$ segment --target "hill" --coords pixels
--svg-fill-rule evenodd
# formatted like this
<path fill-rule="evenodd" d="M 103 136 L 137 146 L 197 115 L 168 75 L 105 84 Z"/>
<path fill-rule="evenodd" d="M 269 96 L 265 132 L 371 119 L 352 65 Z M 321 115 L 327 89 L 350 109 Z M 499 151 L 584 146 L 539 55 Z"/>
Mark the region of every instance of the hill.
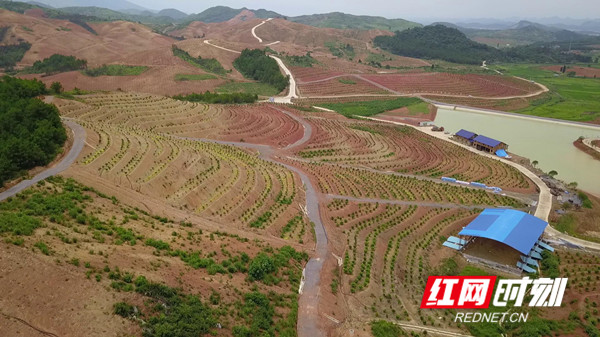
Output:
<path fill-rule="evenodd" d="M 468 37 L 478 42 L 484 43 L 497 46 L 508 45 L 524 45 L 542 42 L 569 41 L 571 40 L 575 41 L 584 39 L 589 36 L 582 34 L 541 24 L 528 21 L 521 21 L 507 29 L 499 30 L 487 30 L 461 29 Z"/>
<path fill-rule="evenodd" d="M 457 29 L 447 27 L 440 25 L 422 27 L 420 28 L 415 28 L 400 32 L 398 32 L 393 36 L 379 36 L 374 39 L 375 45 L 399 55 L 419 58 L 434 59 L 440 59 L 452 62 L 474 64 L 481 63 L 482 60 L 500 59 L 500 52 L 493 48 L 473 41 L 469 39 L 461 32 Z"/>
<path fill-rule="evenodd" d="M 199 21 L 206 23 L 213 23 L 229 21 L 244 11 L 247 10 L 253 13 L 256 17 L 261 18 L 278 17 L 282 17 L 281 14 L 263 9 L 255 10 L 248 9 L 246 8 L 236 9 L 225 6 L 216 6 L 207 9 L 200 13 L 191 15 L 184 19 L 186 22 Z"/>
<path fill-rule="evenodd" d="M 169 9 L 164 9 L 158 12 L 157 16 L 162 16 L 169 17 L 175 20 L 180 20 L 188 17 L 188 14 L 185 13 L 176 9 L 171 8 Z"/>
<path fill-rule="evenodd" d="M 570 50 L 561 46 L 550 46 L 540 43 L 512 48 L 498 49 L 471 40 L 462 32 L 455 28 L 450 28 L 443 25 L 436 25 L 419 28 L 413 28 L 402 32 L 398 32 L 393 36 L 379 36 L 374 39 L 374 44 L 397 55 L 429 59 L 439 59 L 457 63 L 478 64 L 484 61 L 493 62 L 497 61 L 506 62 L 556 63 L 585 62 L 591 62 L 590 57 L 568 52 Z"/>
<path fill-rule="evenodd" d="M 332 13 L 308 15 L 288 18 L 291 21 L 317 27 L 329 28 L 346 29 L 375 30 L 374 29 L 393 31 L 400 31 L 415 27 L 420 27 L 420 24 L 401 19 L 387 19 L 383 17 L 371 16 L 359 16 L 337 12 Z"/>
<path fill-rule="evenodd" d="M 39 0 L 35 2 L 50 6 L 54 8 L 71 7 L 87 7 L 91 6 L 96 7 L 101 7 L 105 8 L 120 11 L 118 10 L 134 9 L 143 11 L 148 9 L 143 7 L 129 1 L 125 0 Z"/>

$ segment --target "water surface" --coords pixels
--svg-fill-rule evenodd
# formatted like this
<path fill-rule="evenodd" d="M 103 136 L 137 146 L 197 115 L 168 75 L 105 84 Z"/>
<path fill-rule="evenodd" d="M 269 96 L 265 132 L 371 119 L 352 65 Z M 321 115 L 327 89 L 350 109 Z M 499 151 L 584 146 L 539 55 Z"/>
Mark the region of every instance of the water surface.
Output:
<path fill-rule="evenodd" d="M 539 162 L 538 167 L 547 172 L 555 170 L 559 173 L 558 178 L 567 182 L 578 182 L 579 188 L 600 196 L 600 162 L 578 149 L 572 144 L 579 136 L 600 138 L 600 127 L 591 128 L 574 124 L 557 123 L 541 119 L 523 118 L 500 114 L 495 114 L 439 108 L 434 124 L 444 127 L 447 131 L 454 133 L 461 129 L 464 129 L 502 141 L 509 145 L 508 151 Z"/>

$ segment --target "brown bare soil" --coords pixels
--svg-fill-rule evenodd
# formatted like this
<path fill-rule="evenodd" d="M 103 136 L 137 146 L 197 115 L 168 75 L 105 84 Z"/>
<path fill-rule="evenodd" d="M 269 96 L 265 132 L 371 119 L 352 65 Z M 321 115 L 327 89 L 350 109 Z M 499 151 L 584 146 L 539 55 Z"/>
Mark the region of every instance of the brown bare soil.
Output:
<path fill-rule="evenodd" d="M 0 267 L 4 273 L 0 280 L 0 290 L 3 294 L 0 303 L 2 321 L 9 323 L 8 326 L 3 325 L 3 334 L 14 336 L 20 334 L 28 336 L 47 336 L 51 334 L 58 336 L 98 336 L 139 334 L 140 331 L 136 323 L 111 314 L 113 303 L 136 296 L 130 294 L 110 292 L 106 291 L 103 284 L 86 279 L 83 271 L 65 263 L 61 257 L 57 263 L 54 257 L 49 257 L 3 242 L 0 246 Z"/>
<path fill-rule="evenodd" d="M 573 66 L 568 66 L 565 73 L 571 72 L 575 72 L 577 76 L 588 77 L 593 78 L 600 77 L 600 69 L 596 68 L 589 67 Z M 548 66 L 542 67 L 542 69 L 549 70 L 560 74 L 560 70 L 562 67 L 562 65 L 555 65 L 553 66 Z"/>

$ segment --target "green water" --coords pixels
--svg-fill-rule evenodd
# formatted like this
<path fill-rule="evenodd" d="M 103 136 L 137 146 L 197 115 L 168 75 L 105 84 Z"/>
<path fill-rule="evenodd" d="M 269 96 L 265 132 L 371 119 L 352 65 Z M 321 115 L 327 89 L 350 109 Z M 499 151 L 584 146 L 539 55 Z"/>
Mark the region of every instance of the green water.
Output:
<path fill-rule="evenodd" d="M 539 162 L 538 167 L 547 172 L 555 170 L 559 173 L 558 178 L 567 182 L 577 182 L 580 189 L 600 195 L 600 161 L 577 149 L 572 143 L 581 136 L 596 138 L 600 137 L 600 127 L 592 128 L 576 125 L 557 124 L 544 120 L 529 118 L 520 118 L 507 115 L 482 113 L 439 108 L 434 124 L 444 127 L 447 131 L 454 133 L 461 129 L 465 129 L 480 134 L 500 140 L 509 145 L 508 151 Z"/>

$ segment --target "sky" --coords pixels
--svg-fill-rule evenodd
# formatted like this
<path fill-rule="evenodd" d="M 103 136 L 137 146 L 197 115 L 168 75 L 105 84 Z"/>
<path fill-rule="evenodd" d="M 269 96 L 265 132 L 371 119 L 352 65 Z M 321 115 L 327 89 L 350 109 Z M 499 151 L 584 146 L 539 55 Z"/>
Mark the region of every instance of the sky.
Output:
<path fill-rule="evenodd" d="M 453 18 L 457 19 L 480 18 L 495 18 L 500 19 L 561 17 L 579 19 L 593 19 L 600 18 L 600 1 L 596 0 L 488 0 L 456 0 L 452 1 L 438 0 L 403 0 L 399 1 L 381 0 L 304 0 L 298 1 L 264 0 L 253 1 L 233 0 L 136 0 L 128 0 L 144 7 L 157 10 L 168 8 L 176 8 L 188 13 L 197 13 L 214 6 L 221 5 L 237 8 L 246 7 L 252 9 L 264 8 L 275 11 L 283 15 L 292 16 L 338 11 L 358 15 L 375 15 L 390 18 Z"/>

